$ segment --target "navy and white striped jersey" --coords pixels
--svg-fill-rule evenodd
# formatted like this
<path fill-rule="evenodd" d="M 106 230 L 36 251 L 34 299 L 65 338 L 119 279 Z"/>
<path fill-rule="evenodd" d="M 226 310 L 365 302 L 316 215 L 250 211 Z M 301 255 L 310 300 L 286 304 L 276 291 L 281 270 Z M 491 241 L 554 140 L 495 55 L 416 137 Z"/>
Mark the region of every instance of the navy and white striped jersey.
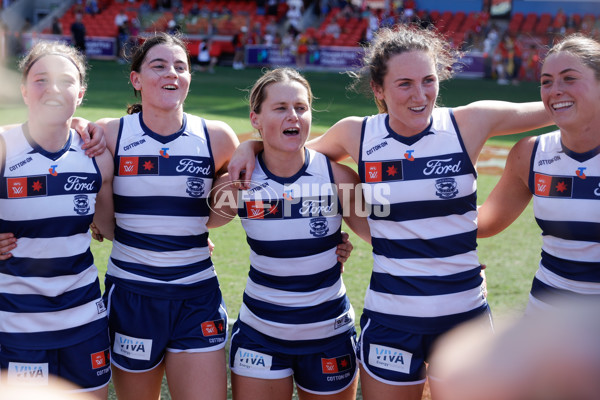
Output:
<path fill-rule="evenodd" d="M 98 275 L 90 248 L 89 225 L 93 220 L 96 196 L 102 184 L 102 177 L 95 161 L 84 154 L 80 137 L 72 131 L 64 148 L 54 154 L 44 151 L 20 126 L 0 134 L 0 140 L 4 140 L 4 165 L 0 165 L 0 232 L 13 232 L 19 244 L 12 252 L 13 257 L 0 263 L 0 343 L 18 348 L 33 349 L 48 349 L 64 347 L 81 342 L 107 328 L 106 310 L 101 297 Z"/>
<path fill-rule="evenodd" d="M 170 298 L 184 298 L 198 293 L 198 290 L 212 290 L 218 286 L 215 271 L 209 255 L 207 222 L 209 213 L 208 198 L 215 172 L 214 162 L 205 121 L 201 118 L 184 113 L 182 128 L 170 136 L 161 136 L 150 130 L 143 122 L 141 113 L 122 117 L 115 154 L 115 176 L 113 185 L 116 223 L 115 237 L 106 275 L 118 284 L 140 294 Z"/>
<path fill-rule="evenodd" d="M 536 140 L 532 154 L 529 182 L 530 191 L 533 195 L 534 214 L 537 222 L 541 229 L 543 241 L 541 259 L 532 287 L 530 302 L 544 301 L 545 295 L 568 296 L 573 293 L 585 295 L 600 295 L 600 155 L 597 149 L 588 153 L 578 154 L 564 147 L 561 142 L 560 132 L 556 131 L 539 136 Z"/>
<path fill-rule="evenodd" d="M 239 317 L 241 322 L 269 338 L 268 346 L 279 345 L 286 352 L 316 351 L 320 346 L 331 346 L 331 338 L 345 333 L 354 326 L 354 311 L 347 297 L 335 248 L 341 241 L 341 211 L 329 161 L 324 155 L 306 149 L 306 162 L 302 169 L 292 177 L 282 178 L 274 175 L 266 168 L 259 154 L 252 177 L 252 188 L 242 192 L 238 211 L 250 246 L 250 269 Z"/>
<path fill-rule="evenodd" d="M 482 289 L 481 267 L 476 252 L 476 173 L 463 143 L 451 109 L 437 108 L 432 115 L 432 122 L 423 132 L 411 137 L 403 137 L 394 132 L 389 125 L 389 115 L 381 114 L 365 118 L 363 123 L 359 165 L 359 173 L 363 182 L 366 203 L 371 205 L 371 214 L 368 219 L 372 237 L 374 265 L 370 283 L 365 298 L 365 314 L 384 325 L 415 333 L 439 333 L 486 310 L 487 304 Z"/>

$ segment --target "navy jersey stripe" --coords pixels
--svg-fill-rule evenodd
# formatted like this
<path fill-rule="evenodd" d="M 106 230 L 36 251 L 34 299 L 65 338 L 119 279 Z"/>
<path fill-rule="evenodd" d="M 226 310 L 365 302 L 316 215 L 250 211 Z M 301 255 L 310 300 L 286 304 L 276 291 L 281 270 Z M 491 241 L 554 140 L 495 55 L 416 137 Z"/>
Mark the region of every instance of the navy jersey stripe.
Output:
<path fill-rule="evenodd" d="M 28 333 L 6 333 L 0 332 L 0 343 L 19 348 L 48 350 L 48 349 L 72 346 L 73 336 L 85 340 L 96 335 L 100 332 L 108 331 L 108 322 L 106 318 L 101 318 L 85 325 L 63 330 Z"/>
<path fill-rule="evenodd" d="M 341 229 L 338 229 L 334 234 L 321 238 L 299 239 L 289 240 L 269 241 L 257 240 L 247 237 L 247 241 L 253 251 L 258 254 L 276 258 L 287 258 L 304 257 L 324 252 L 337 246 L 341 241 Z"/>
<path fill-rule="evenodd" d="M 89 226 L 93 219 L 93 214 L 80 216 L 65 216 L 41 219 L 31 220 L 9 221 L 0 219 L 0 232 L 12 232 L 18 238 L 22 237 L 35 238 L 52 238 L 69 236 L 89 232 Z"/>
<path fill-rule="evenodd" d="M 547 253 L 546 251 L 542 250 L 542 265 L 552 272 L 567 279 L 575 281 L 592 282 L 600 283 L 600 260 L 596 262 L 582 262 L 559 258 Z"/>
<path fill-rule="evenodd" d="M 198 247 L 206 247 L 209 233 L 204 233 L 199 235 L 179 236 L 164 235 L 140 233 L 129 231 L 117 226 L 115 229 L 115 239 L 120 242 L 128 246 L 140 249 L 159 252 L 187 250 Z"/>
<path fill-rule="evenodd" d="M 186 198 L 163 196 L 127 197 L 114 194 L 115 212 L 120 213 L 143 215 L 177 216 L 200 217 L 204 217 L 208 216 L 210 211 L 208 202 L 206 198 Z"/>
<path fill-rule="evenodd" d="M 250 267 L 249 278 L 256 284 L 279 290 L 284 290 L 292 292 L 308 292 L 329 287 L 336 283 L 340 278 L 340 263 L 338 262 L 331 268 L 316 274 L 306 275 L 280 276 L 269 275 L 261 272 L 252 266 Z"/>
<path fill-rule="evenodd" d="M 93 256 L 89 248 L 83 253 L 68 257 L 61 257 L 49 259 L 43 258 L 12 257 L 4 261 L 0 262 L 0 273 L 14 276 L 27 277 L 50 277 L 72 275 L 77 274 L 89 268 L 94 262 Z"/>
<path fill-rule="evenodd" d="M 83 305 L 100 298 L 101 295 L 98 278 L 94 282 L 82 287 L 69 291 L 57 296 L 52 297 L 48 297 L 37 294 L 16 294 L 0 293 L 0 310 L 12 312 L 16 309 L 21 313 L 41 313 L 59 311 Z"/>
<path fill-rule="evenodd" d="M 325 320 L 337 318 L 350 308 L 350 303 L 347 297 L 345 296 L 310 307 L 286 307 L 269 303 L 254 299 L 244 293 L 243 300 L 244 304 L 256 315 L 260 318 L 268 320 L 273 322 L 285 324 L 305 324 L 321 322 Z"/>
<path fill-rule="evenodd" d="M 480 286 L 483 280 L 480 274 L 481 269 L 479 267 L 474 269 L 451 275 L 437 276 L 408 276 L 396 277 L 383 273 L 373 272 L 370 283 L 370 289 L 375 291 L 397 295 L 412 296 L 428 296 L 450 294 L 469 290 Z M 448 285 L 450 281 L 452 285 Z"/>
<path fill-rule="evenodd" d="M 373 253 L 392 259 L 397 258 L 401 259 L 424 258 L 439 258 L 448 257 L 469 252 L 476 248 L 476 230 L 455 235 L 427 239 L 400 239 L 394 240 L 372 237 Z"/>
<path fill-rule="evenodd" d="M 149 269 L 147 265 L 123 261 L 111 257 L 111 261 L 118 267 L 131 273 L 146 278 L 158 280 L 175 280 L 184 278 L 190 275 L 190 273 L 197 273 L 213 267 L 212 259 L 208 258 L 192 264 L 179 266 L 172 266 L 161 268 L 155 268 Z"/>
<path fill-rule="evenodd" d="M 546 285 L 545 283 L 534 277 L 531 290 L 531 295 L 547 304 L 564 305 L 565 301 L 583 300 L 586 301 L 600 302 L 600 294 L 588 295 L 576 293 L 572 291 L 557 288 Z"/>
<path fill-rule="evenodd" d="M 572 221 L 552 221 L 535 218 L 542 231 L 542 235 L 549 235 L 568 240 L 574 240 L 600 243 L 600 223 Z"/>
<path fill-rule="evenodd" d="M 444 200 L 436 200 L 396 203 L 390 205 L 390 212 L 379 212 L 383 209 L 378 205 L 371 205 L 371 212 L 376 206 L 378 211 L 368 216 L 374 220 L 405 221 L 421 219 L 425 218 L 442 217 L 450 215 L 463 215 L 468 212 L 476 210 L 477 194 L 473 193 L 468 196 Z"/>

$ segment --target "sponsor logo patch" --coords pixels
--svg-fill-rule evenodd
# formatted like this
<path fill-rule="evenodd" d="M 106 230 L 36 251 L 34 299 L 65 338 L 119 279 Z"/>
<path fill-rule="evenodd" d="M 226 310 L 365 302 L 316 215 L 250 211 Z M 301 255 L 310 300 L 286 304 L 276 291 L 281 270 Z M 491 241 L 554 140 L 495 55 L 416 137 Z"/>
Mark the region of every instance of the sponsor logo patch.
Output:
<path fill-rule="evenodd" d="M 404 373 L 409 373 L 412 357 L 412 353 L 397 349 L 385 346 L 373 344 L 370 344 L 368 360 L 369 364 L 372 366 L 388 370 Z"/>
<path fill-rule="evenodd" d="M 262 353 L 250 350 L 245 349 L 240 347 L 236 352 L 234 359 L 234 367 L 239 368 L 259 370 L 270 370 L 272 363 L 272 356 Z"/>
<path fill-rule="evenodd" d="M 9 362 L 8 366 L 7 383 L 10 385 L 35 386 L 44 386 L 48 385 L 49 374 L 48 363 L 25 363 Z"/>
<path fill-rule="evenodd" d="M 143 360 L 150 360 L 152 344 L 152 340 L 132 337 L 116 332 L 113 347 L 113 352 L 132 359 Z"/>

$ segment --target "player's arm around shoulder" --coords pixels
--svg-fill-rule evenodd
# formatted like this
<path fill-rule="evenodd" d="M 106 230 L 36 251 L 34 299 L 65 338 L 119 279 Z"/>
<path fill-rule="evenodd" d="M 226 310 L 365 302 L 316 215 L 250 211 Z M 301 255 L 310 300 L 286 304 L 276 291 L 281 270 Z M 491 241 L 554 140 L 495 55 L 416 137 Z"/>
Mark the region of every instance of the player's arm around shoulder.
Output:
<path fill-rule="evenodd" d="M 209 219 L 206 226 L 210 229 L 223 226 L 233 219 L 237 213 L 237 200 L 238 190 L 233 187 L 227 174 L 223 174 L 214 182 L 210 198 L 206 200 L 210 202 L 210 210 Z"/>
<path fill-rule="evenodd" d="M 551 125 L 552 121 L 542 102 L 515 103 L 511 102 L 490 100 L 475 101 L 465 106 L 457 107 L 453 111 L 468 153 L 475 162 L 484 144 L 488 138 L 495 136 L 514 134 L 528 131 Z"/>
<path fill-rule="evenodd" d="M 520 140 L 511 150 L 508 156 L 505 168 L 499 181 L 485 201 L 478 209 L 478 237 L 482 238 L 495 235 L 505 229 L 516 220 L 526 207 L 532 196 L 528 186 L 530 162 L 536 137 L 527 137 Z"/>
<path fill-rule="evenodd" d="M 332 170 L 338 194 L 342 208 L 342 213 L 344 220 L 351 229 L 355 233 L 367 243 L 371 243 L 371 236 L 366 214 L 364 211 L 364 201 L 361 186 L 361 182 L 357 173 L 350 167 L 335 162 L 331 162 Z"/>
<path fill-rule="evenodd" d="M 206 124 L 208 131 L 214 159 L 216 176 L 218 176 L 226 172 L 228 164 L 235 150 L 239 145 L 239 139 L 231 127 L 224 122 L 215 120 L 206 120 Z"/>
<path fill-rule="evenodd" d="M 115 227 L 114 210 L 112 182 L 113 182 L 114 170 L 113 158 L 109 152 L 105 152 L 95 157 L 96 162 L 102 176 L 102 185 L 96 197 L 95 213 L 93 223 L 99 232 L 99 237 L 113 240 Z"/>
<path fill-rule="evenodd" d="M 344 118 L 336 123 L 323 134 L 307 142 L 307 147 L 324 154 L 333 161 L 340 161 L 349 156 L 356 162 L 359 156 L 361 133 L 362 129 L 363 117 L 357 117 L 353 116 Z"/>
<path fill-rule="evenodd" d="M 116 151 L 116 146 L 121 122 L 121 118 L 102 118 L 95 122 L 97 125 L 103 129 L 105 135 L 107 148 L 108 148 L 112 156 L 114 156 Z"/>

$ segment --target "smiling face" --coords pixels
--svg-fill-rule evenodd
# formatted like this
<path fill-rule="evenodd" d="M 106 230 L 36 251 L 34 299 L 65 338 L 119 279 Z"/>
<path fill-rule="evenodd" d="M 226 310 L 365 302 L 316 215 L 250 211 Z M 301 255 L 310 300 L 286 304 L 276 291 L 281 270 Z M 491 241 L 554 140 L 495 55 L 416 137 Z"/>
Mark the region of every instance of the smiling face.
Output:
<path fill-rule="evenodd" d="M 21 89 L 23 99 L 28 108 L 30 122 L 39 121 L 46 125 L 63 125 L 68 124 L 75 111 L 76 107 L 81 103 L 85 90 L 81 86 L 79 69 L 65 56 L 49 54 L 42 56 L 31 65 Z"/>
<path fill-rule="evenodd" d="M 426 51 L 415 50 L 394 55 L 387 61 L 387 72 L 383 80 L 383 86 L 371 82 L 371 87 L 376 98 L 381 102 L 385 102 L 390 119 L 390 124 L 396 133 L 405 136 L 412 136 L 424 130 L 428 126 L 439 90 L 439 83 L 433 57 Z"/>
<path fill-rule="evenodd" d="M 134 89 L 141 92 L 143 106 L 145 110 L 151 107 L 168 110 L 181 109 L 187 96 L 191 79 L 187 55 L 184 49 L 176 45 L 159 44 L 151 48 L 147 53 L 140 67 L 140 71 L 131 71 L 130 78 Z"/>
<path fill-rule="evenodd" d="M 600 105 L 600 81 L 596 79 L 594 71 L 582 63 L 578 57 L 566 51 L 562 51 L 549 55 L 543 64 L 541 76 L 541 98 L 547 110 L 552 116 L 555 123 L 561 130 L 580 129 L 594 125 Z"/>
<path fill-rule="evenodd" d="M 310 133 L 312 115 L 311 111 L 308 91 L 301 83 L 293 80 L 287 80 L 281 82 L 271 83 L 264 90 L 266 94 L 264 100 L 261 104 L 259 112 L 251 111 L 250 116 L 252 126 L 260 132 L 264 142 L 265 152 L 296 152 L 302 149 Z"/>

